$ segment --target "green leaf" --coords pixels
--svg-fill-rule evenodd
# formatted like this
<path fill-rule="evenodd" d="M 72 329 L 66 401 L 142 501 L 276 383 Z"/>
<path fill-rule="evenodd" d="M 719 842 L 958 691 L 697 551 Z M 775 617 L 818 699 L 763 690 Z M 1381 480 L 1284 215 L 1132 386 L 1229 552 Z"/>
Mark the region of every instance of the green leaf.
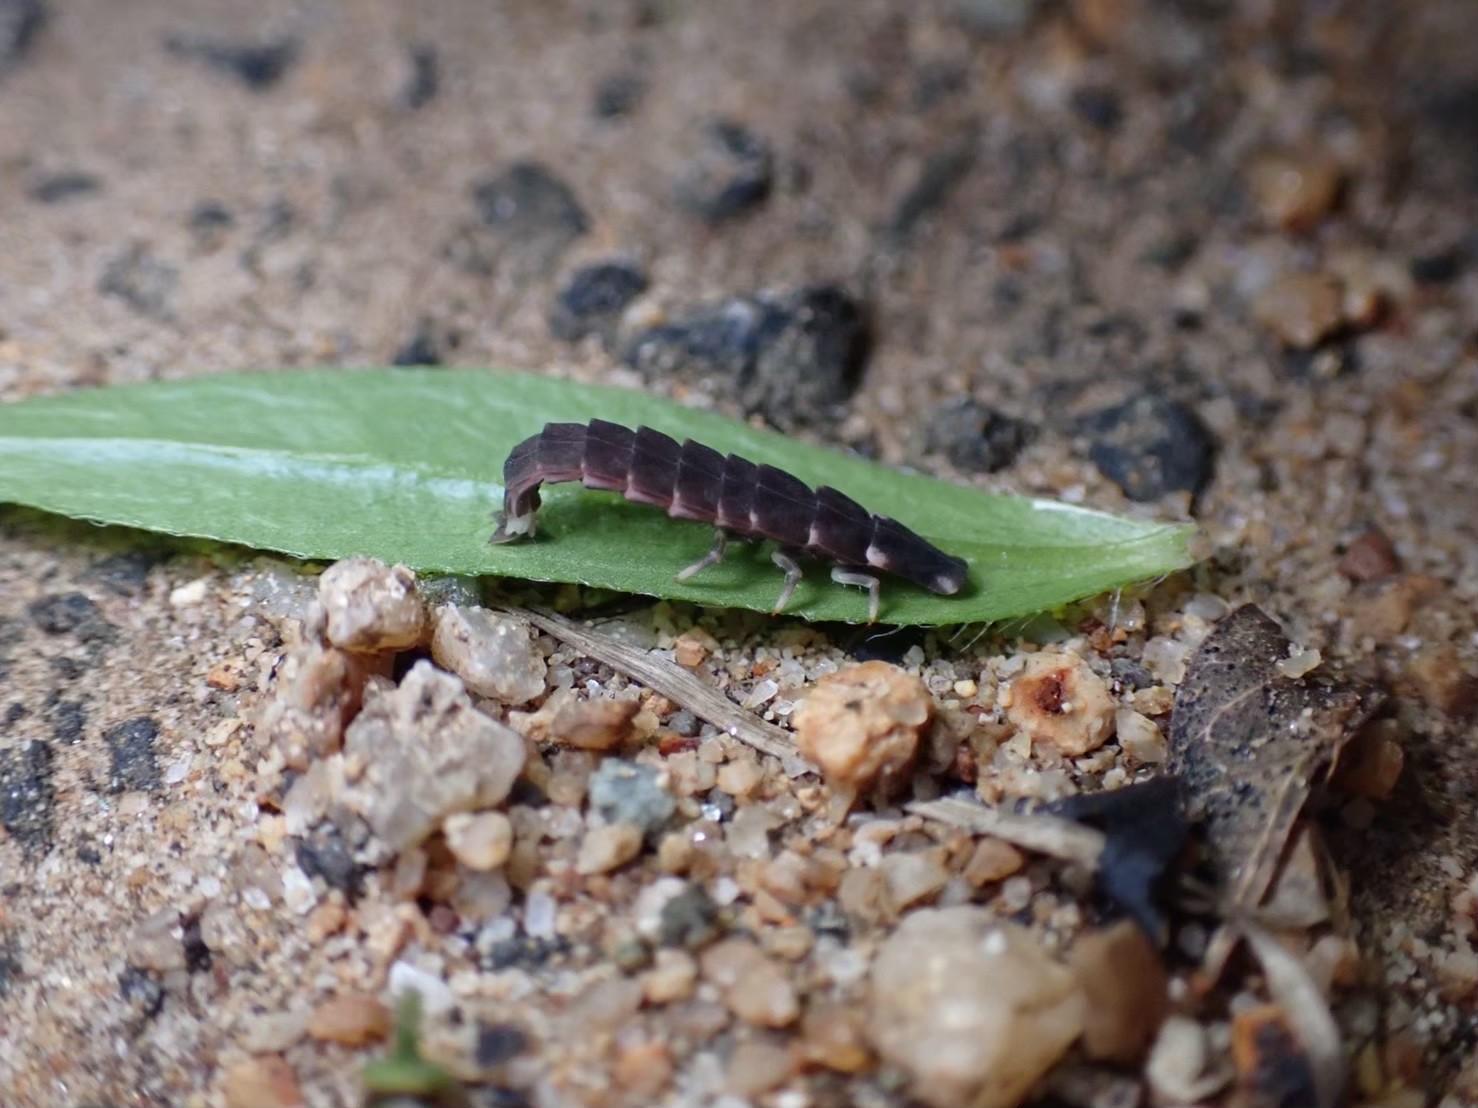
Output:
<path fill-rule="evenodd" d="M 537 540 L 490 547 L 491 513 L 501 503 L 500 469 L 511 447 L 550 421 L 584 421 L 592 417 L 653 427 L 781 467 L 810 482 L 834 485 L 877 513 L 894 516 L 971 565 L 971 583 L 956 597 L 938 597 L 897 581 L 885 581 L 882 619 L 897 624 L 943 624 L 995 621 L 1040 611 L 1190 565 L 1189 527 L 1133 521 L 1050 501 L 990 494 L 894 470 L 643 394 L 531 375 L 437 370 L 316 370 L 208 377 L 69 393 L 0 406 L 0 498 L 80 518 L 258 547 L 316 560 L 366 554 L 424 571 L 572 582 L 699 603 L 770 610 L 781 579 L 762 549 L 737 545 L 724 563 L 681 585 L 673 574 L 707 551 L 712 529 L 571 484 L 546 489 Z M 788 612 L 806 619 L 864 620 L 865 593 L 831 583 L 822 568 L 812 568 Z"/>

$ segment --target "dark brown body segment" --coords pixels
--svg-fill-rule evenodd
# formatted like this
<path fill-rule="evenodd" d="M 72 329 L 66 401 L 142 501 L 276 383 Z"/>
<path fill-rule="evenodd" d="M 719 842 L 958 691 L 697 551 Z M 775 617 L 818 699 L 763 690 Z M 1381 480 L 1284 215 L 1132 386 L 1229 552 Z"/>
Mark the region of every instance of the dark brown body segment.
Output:
<path fill-rule="evenodd" d="M 766 538 L 780 544 L 782 565 L 791 553 L 802 553 L 834 563 L 848 583 L 866 583 L 865 570 L 884 570 L 939 594 L 954 594 L 964 585 L 967 563 L 943 552 L 892 518 L 874 515 L 839 491 L 826 486 L 814 489 L 785 471 L 717 451 L 688 439 L 682 445 L 663 433 L 644 427 L 635 430 L 595 419 L 587 425 L 553 423 L 515 447 L 504 464 L 505 501 L 494 543 L 533 533 L 541 483 L 580 481 L 589 488 L 619 492 L 629 501 L 663 508 L 672 517 L 713 523 L 723 533 L 742 538 Z M 704 564 L 716 562 L 723 552 L 721 541 Z"/>

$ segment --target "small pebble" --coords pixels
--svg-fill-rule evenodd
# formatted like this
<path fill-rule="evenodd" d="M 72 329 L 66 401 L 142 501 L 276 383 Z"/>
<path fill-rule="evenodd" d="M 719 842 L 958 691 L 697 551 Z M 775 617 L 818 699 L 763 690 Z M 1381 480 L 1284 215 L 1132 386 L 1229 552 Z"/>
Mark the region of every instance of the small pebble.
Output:
<path fill-rule="evenodd" d="M 301 1108 L 305 1103 L 294 1071 L 282 1057 L 272 1055 L 245 1059 L 235 1063 L 227 1068 L 222 1079 L 221 1091 L 227 1108 Z"/>
<path fill-rule="evenodd" d="M 748 213 L 763 203 L 770 194 L 773 177 L 773 159 L 768 145 L 740 123 L 730 120 L 714 120 L 703 129 L 691 163 L 677 183 L 676 196 L 681 206 L 708 223 L 715 224 Z"/>
<path fill-rule="evenodd" d="M 685 1000 L 692 995 L 697 979 L 698 966 L 692 956 L 680 949 L 663 948 L 656 951 L 653 967 L 642 977 L 643 994 L 648 1003 L 658 1005 Z"/>
<path fill-rule="evenodd" d="M 642 830 L 633 824 L 618 823 L 595 828 L 588 832 L 582 842 L 576 863 L 576 872 L 582 875 L 602 874 L 620 867 L 633 859 L 640 853 L 643 840 Z"/>
<path fill-rule="evenodd" d="M 547 663 L 534 644 L 527 622 L 481 608 L 448 604 L 436 609 L 430 652 L 438 665 L 458 675 L 472 692 L 511 705 L 521 705 L 544 693 Z"/>
<path fill-rule="evenodd" d="M 818 680 L 793 715 L 797 743 L 802 753 L 820 767 L 829 785 L 847 797 L 876 787 L 886 792 L 901 783 L 916 758 L 922 733 L 933 717 L 934 703 L 923 681 L 897 666 L 881 661 L 871 661 L 845 667 Z"/>
<path fill-rule="evenodd" d="M 1253 317 L 1276 336 L 1284 346 L 1297 350 L 1310 350 L 1334 333 L 1343 323 L 1343 293 L 1340 283 L 1328 275 L 1316 273 L 1292 273 L 1279 278 L 1259 294 L 1253 305 Z"/>
<path fill-rule="evenodd" d="M 419 996 L 423 1011 L 434 1016 L 446 1013 L 456 1006 L 456 997 L 444 980 L 440 977 L 422 970 L 408 962 L 399 959 L 390 966 L 387 985 L 390 995 L 398 1001 L 409 991 L 414 990 Z"/>
<path fill-rule="evenodd" d="M 1305 151 L 1269 153 L 1255 160 L 1248 173 L 1249 185 L 1264 219 L 1270 224 L 1289 231 L 1300 232 L 1310 230 L 1330 212 L 1338 198 L 1342 182 L 1340 169 L 1333 159 L 1316 151 Z"/>
<path fill-rule="evenodd" d="M 1020 871 L 1025 864 L 1025 858 L 1017 848 L 1001 840 L 987 837 L 979 840 L 962 874 L 970 884 L 979 887 L 1003 880 Z"/>
<path fill-rule="evenodd" d="M 549 723 L 548 734 L 550 741 L 576 749 L 600 752 L 606 752 L 624 744 L 633 737 L 633 721 L 642 706 L 636 700 L 599 699 L 578 700 L 565 704 Z"/>
<path fill-rule="evenodd" d="M 889 903 L 895 912 L 901 912 L 938 894 L 950 879 L 950 873 L 944 864 L 944 853 L 942 849 L 917 852 L 896 852 L 885 855 L 879 866 Z"/>
<path fill-rule="evenodd" d="M 750 940 L 733 937 L 708 946 L 700 958 L 704 979 L 719 987 L 730 1010 L 742 1020 L 760 1026 L 778 1028 L 792 1024 L 799 1016 L 799 1002 L 785 972 Z"/>
<path fill-rule="evenodd" d="M 1197 496 L 1211 479 L 1216 446 L 1214 437 L 1193 409 L 1155 393 L 1144 393 L 1117 405 L 1088 414 L 1078 422 L 1079 432 L 1089 440 L 1089 456 L 1097 468 L 1132 500 L 1149 501 L 1174 492 L 1186 492 Z"/>
<path fill-rule="evenodd" d="M 632 824 L 644 834 L 650 834 L 667 822 L 676 811 L 676 801 L 663 785 L 661 772 L 651 766 L 609 757 L 603 761 L 589 780 L 590 807 L 608 824 Z"/>
<path fill-rule="evenodd" d="M 1373 526 L 1365 529 L 1350 543 L 1338 564 L 1339 572 L 1353 582 L 1362 583 L 1384 580 L 1398 573 L 1402 569 L 1399 557 L 1390 538 L 1378 527 Z"/>
<path fill-rule="evenodd" d="M 486 811 L 477 813 L 457 812 L 443 820 L 442 828 L 448 847 L 458 862 L 472 870 L 484 872 L 498 869 L 507 861 L 513 846 L 513 826 L 508 817 L 501 812 Z"/>
<path fill-rule="evenodd" d="M 1084 1024 L 1084 999 L 1074 974 L 1051 958 L 1025 928 L 997 922 L 988 911 L 972 907 L 918 910 L 907 917 L 882 944 L 871 969 L 869 1037 L 881 1056 L 907 1073 L 913 1094 L 932 1108 L 1014 1108 L 1080 1035 Z"/>
<path fill-rule="evenodd" d="M 421 659 L 412 668 L 396 690 L 373 692 L 345 734 L 345 758 L 353 785 L 345 798 L 383 841 L 397 851 L 418 844 L 453 813 L 495 806 L 503 801 L 525 765 L 526 749 L 522 736 L 473 708 L 461 681 Z"/>
<path fill-rule="evenodd" d="M 329 998 L 320 1004 L 310 1016 L 307 1026 L 308 1035 L 317 1040 L 334 1042 L 349 1046 L 360 1046 L 385 1039 L 389 1035 L 393 1021 L 389 1009 L 376 998 L 365 993 L 345 992 Z"/>
<path fill-rule="evenodd" d="M 424 639 L 427 627 L 425 608 L 415 588 L 415 575 L 405 566 L 386 567 L 384 563 L 368 558 L 352 558 L 335 563 L 325 570 L 319 580 L 319 599 L 327 618 L 327 637 L 332 644 L 346 650 L 369 653 L 406 649 L 419 645 Z"/>
<path fill-rule="evenodd" d="M 1423 701 L 1444 715 L 1458 719 L 1468 719 L 1478 712 L 1478 675 L 1467 670 L 1456 648 L 1450 642 L 1426 645 L 1415 652 L 1406 666 L 1406 679 Z"/>
<path fill-rule="evenodd" d="M 1158 955 L 1135 923 L 1125 920 L 1105 928 L 1085 933 L 1073 944 L 1068 960 L 1086 997 L 1083 1047 L 1090 1058 L 1128 1066 L 1143 1057 L 1169 1009 L 1168 976 Z"/>
<path fill-rule="evenodd" d="M 1168 746 L 1165 736 L 1154 722 L 1139 712 L 1129 708 L 1118 708 L 1115 714 L 1115 731 L 1119 744 L 1125 755 L 1133 762 L 1140 765 L 1164 763 L 1168 756 Z"/>
<path fill-rule="evenodd" d="M 763 1040 L 747 1040 L 737 1045 L 730 1056 L 727 1067 L 726 1088 L 736 1096 L 750 1098 L 758 1097 L 788 1080 L 795 1068 L 795 1059 L 791 1051 L 780 1045 Z"/>
<path fill-rule="evenodd" d="M 1115 706 L 1104 681 L 1080 658 L 1073 654 L 1037 653 L 1028 656 L 1021 672 L 1000 690 L 1000 701 L 1010 722 L 1037 742 L 1050 743 L 1067 756 L 1079 757 L 1100 748 L 1114 732 Z"/>

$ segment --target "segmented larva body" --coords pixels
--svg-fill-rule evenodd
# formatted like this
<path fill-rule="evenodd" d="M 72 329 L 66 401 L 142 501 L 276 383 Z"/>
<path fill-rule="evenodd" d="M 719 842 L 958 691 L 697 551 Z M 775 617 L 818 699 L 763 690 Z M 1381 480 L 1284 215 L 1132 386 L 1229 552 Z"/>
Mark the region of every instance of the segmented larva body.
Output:
<path fill-rule="evenodd" d="M 504 467 L 505 501 L 492 542 L 499 543 L 534 534 L 541 484 L 580 481 L 588 488 L 618 492 L 629 501 L 662 508 L 670 517 L 712 523 L 717 530 L 714 546 L 705 557 L 677 574 L 681 581 L 722 560 L 726 538 L 769 539 L 778 544 L 772 560 L 786 573 L 786 582 L 774 611 L 784 610 L 802 574 L 794 558 L 802 554 L 833 563 L 832 578 L 841 583 L 866 587 L 870 594 L 870 620 L 878 617 L 879 581 L 871 571 L 884 571 L 946 596 L 958 592 L 967 578 L 966 561 L 943 552 L 895 520 L 873 514 L 837 490 L 824 486 L 814 489 L 781 469 L 720 452 L 690 439 L 681 443 L 646 426 L 635 430 L 599 419 L 588 424 L 552 423 L 511 450 Z"/>

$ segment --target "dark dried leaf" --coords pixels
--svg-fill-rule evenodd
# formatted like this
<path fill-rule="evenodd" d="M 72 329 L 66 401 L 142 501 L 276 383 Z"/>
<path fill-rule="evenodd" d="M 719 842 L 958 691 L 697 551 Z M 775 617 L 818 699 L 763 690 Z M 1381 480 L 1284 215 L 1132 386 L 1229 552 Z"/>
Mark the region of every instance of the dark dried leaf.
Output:
<path fill-rule="evenodd" d="M 1256 605 L 1245 605 L 1226 617 L 1200 646 L 1177 693 L 1171 720 L 1169 770 L 1182 778 L 1189 811 L 1204 820 L 1209 847 L 1220 876 L 1226 909 L 1256 909 L 1267 892 L 1292 829 L 1312 789 L 1331 766 L 1342 746 L 1377 708 L 1383 696 L 1370 685 L 1321 673 L 1294 680 L 1280 675 L 1276 664 L 1289 655 L 1290 642 L 1278 624 Z"/>
<path fill-rule="evenodd" d="M 1160 905 L 1165 878 L 1183 849 L 1189 829 L 1182 808 L 1180 782 L 1173 776 L 1163 776 L 1117 789 L 1068 797 L 1050 807 L 1054 813 L 1101 831 L 1106 839 L 1095 870 L 1095 884 L 1100 894 L 1135 921 L 1152 941 L 1163 946 L 1168 937 L 1168 926 Z"/>

